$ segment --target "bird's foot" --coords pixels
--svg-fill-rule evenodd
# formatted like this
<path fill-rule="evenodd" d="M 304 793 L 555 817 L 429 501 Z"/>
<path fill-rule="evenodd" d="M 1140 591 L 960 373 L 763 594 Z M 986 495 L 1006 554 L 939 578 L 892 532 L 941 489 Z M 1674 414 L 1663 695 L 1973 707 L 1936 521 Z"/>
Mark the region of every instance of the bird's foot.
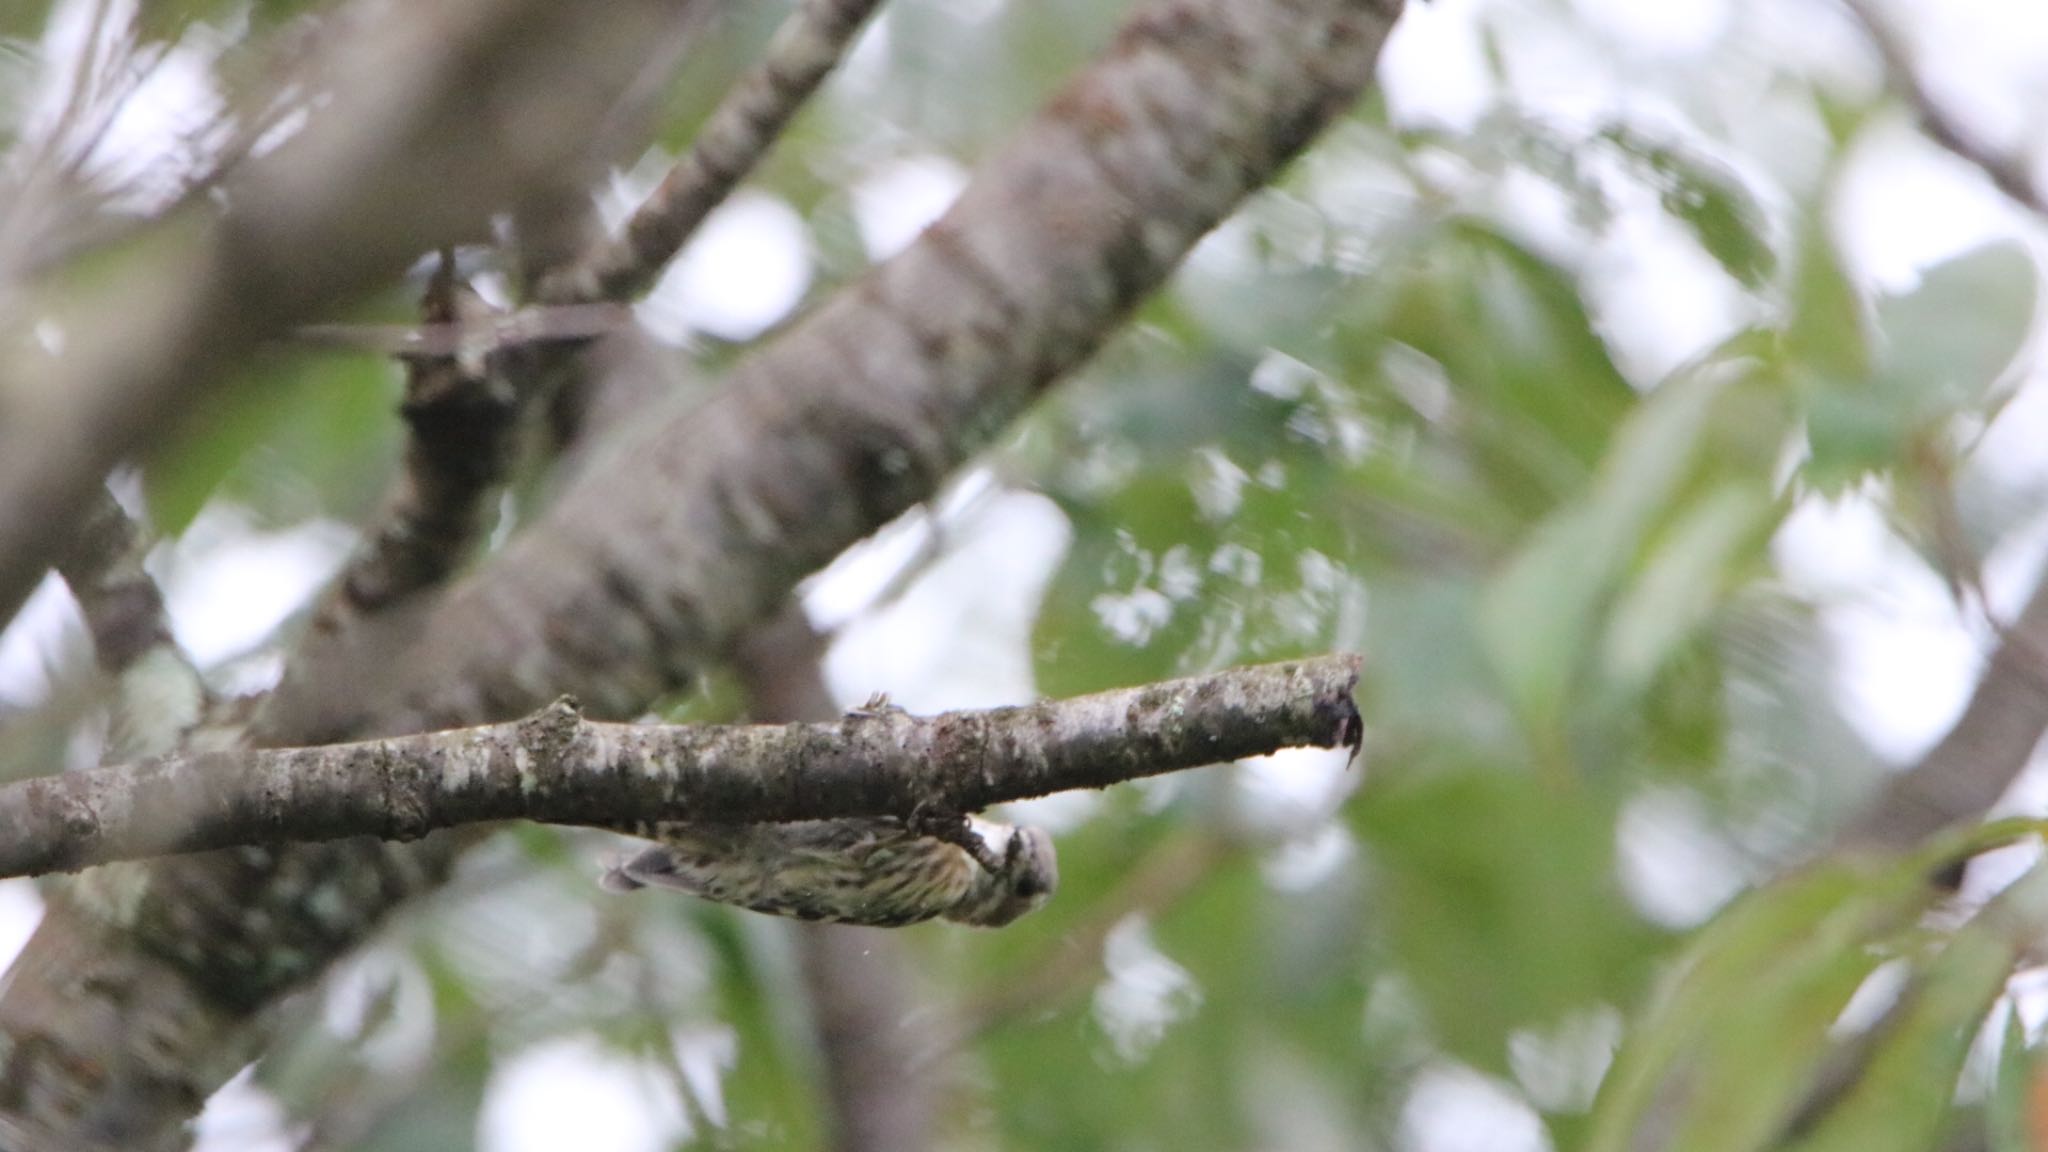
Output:
<path fill-rule="evenodd" d="M 920 805 L 909 817 L 908 824 L 913 833 L 959 847 L 991 874 L 1001 875 L 1017 854 L 1017 840 L 1013 837 L 1004 856 L 998 856 L 965 813 Z"/>

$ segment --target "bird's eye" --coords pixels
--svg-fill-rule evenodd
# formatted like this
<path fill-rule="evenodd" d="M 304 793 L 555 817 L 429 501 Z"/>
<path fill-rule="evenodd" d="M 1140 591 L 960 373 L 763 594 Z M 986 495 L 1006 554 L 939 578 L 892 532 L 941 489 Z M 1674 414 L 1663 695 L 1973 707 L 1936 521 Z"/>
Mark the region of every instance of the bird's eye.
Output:
<path fill-rule="evenodd" d="M 1011 887 L 1018 896 L 1033 897 L 1048 894 L 1050 890 L 1039 870 L 1031 868 L 1021 869 Z"/>

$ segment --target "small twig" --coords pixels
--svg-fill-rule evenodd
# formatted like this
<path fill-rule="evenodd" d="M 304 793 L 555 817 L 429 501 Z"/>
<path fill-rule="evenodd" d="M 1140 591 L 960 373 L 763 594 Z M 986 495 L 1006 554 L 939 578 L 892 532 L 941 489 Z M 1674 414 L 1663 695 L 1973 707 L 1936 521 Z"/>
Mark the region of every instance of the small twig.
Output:
<path fill-rule="evenodd" d="M 782 725 L 680 727 L 587 722 L 567 699 L 519 722 L 375 741 L 277 750 L 182 754 L 21 782 L 0 789 L 0 875 L 34 874 L 165 853 L 366 835 L 403 841 L 440 828 L 511 819 L 606 826 L 648 820 L 746 824 L 908 814 L 921 808 L 972 812 L 993 804 L 1075 788 L 1093 788 L 1295 746 L 1355 745 L 1361 723 L 1353 695 L 1360 669 L 1359 657 L 1336 654 L 1019 707 L 925 717 L 895 715 Z"/>
<path fill-rule="evenodd" d="M 69 550 L 58 557 L 55 566 L 76 599 L 94 642 L 95 656 L 103 671 L 117 676 L 150 648 L 169 641 L 171 635 L 161 591 L 142 565 L 149 546 L 138 526 L 104 488 L 91 504 Z"/>
<path fill-rule="evenodd" d="M 1979 614 L 1993 633 L 2002 635 L 2007 629 L 1993 614 L 1983 581 L 1982 561 L 1971 546 L 1962 519 L 1954 482 L 1954 458 L 1929 437 L 1916 437 L 1903 466 L 1901 480 L 1918 481 L 1905 488 L 1905 494 L 1916 498 L 1927 525 L 1926 547 L 1933 567 L 1943 580 L 1960 614 Z"/>
<path fill-rule="evenodd" d="M 560 343 L 579 344 L 624 330 L 634 322 L 630 309 L 613 303 L 533 307 L 498 316 L 470 316 L 412 326 L 400 325 L 326 323 L 303 325 L 293 331 L 295 342 L 326 348 L 379 352 L 408 359 L 472 356 L 530 344 Z"/>
<path fill-rule="evenodd" d="M 193 663 L 173 638 L 161 590 L 143 566 L 150 544 L 141 526 L 102 488 L 67 552 L 59 557 L 55 566 L 70 588 L 92 636 L 97 664 L 114 681 L 108 705 L 109 722 L 106 756 L 119 760 L 166 753 L 218 703 Z"/>
<path fill-rule="evenodd" d="M 1888 78 L 1914 109 L 1927 136 L 1944 149 L 1980 170 L 1999 190 L 2016 203 L 2039 214 L 2048 215 L 2048 196 L 2025 157 L 1995 148 L 1958 119 L 1934 96 L 1921 78 L 1901 37 L 1875 10 L 1869 0 L 1842 0 L 1844 6 L 1864 31 L 1880 55 Z"/>
<path fill-rule="evenodd" d="M 556 304 L 629 299 L 648 287 L 733 186 L 759 163 L 797 111 L 835 67 L 880 0 L 802 0 L 770 40 L 762 60 L 744 75 L 709 117 L 684 156 L 640 206 L 622 231 L 598 244 L 575 263 L 545 278 L 538 294 L 542 301 Z"/>
<path fill-rule="evenodd" d="M 462 347 L 459 341 L 451 347 L 422 348 L 406 357 L 406 388 L 401 410 L 410 431 L 402 475 L 379 522 L 369 533 L 369 547 L 352 560 L 338 587 L 356 612 L 373 612 L 417 590 L 443 582 L 484 536 L 493 498 L 510 473 L 520 396 L 495 376 L 489 354 Z M 490 307 L 456 278 L 452 251 L 445 250 L 421 301 L 422 318 L 435 327 L 461 330 L 490 323 Z"/>

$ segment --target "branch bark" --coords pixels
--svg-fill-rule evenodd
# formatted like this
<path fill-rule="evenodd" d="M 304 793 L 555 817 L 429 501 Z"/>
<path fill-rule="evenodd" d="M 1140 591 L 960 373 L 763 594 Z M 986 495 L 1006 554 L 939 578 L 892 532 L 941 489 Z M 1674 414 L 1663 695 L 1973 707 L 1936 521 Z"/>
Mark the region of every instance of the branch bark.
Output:
<path fill-rule="evenodd" d="M 1361 732 L 1354 692 L 1361 661 L 1341 655 L 1234 670 L 1036 705 L 918 717 L 895 711 L 851 714 L 835 722 L 729 726 L 628 725 L 588 721 L 565 699 L 517 722 L 381 740 L 293 749 L 183 754 L 29 780 L 0 789 L 0 824 L 13 833 L 0 847 L 0 876 L 37 874 L 168 853 L 368 835 L 387 840 L 413 840 L 437 829 L 508 819 L 613 826 L 660 819 L 729 824 L 980 810 L 993 804 L 1077 788 L 1093 788 L 1295 746 L 1355 744 Z"/>
<path fill-rule="evenodd" d="M 916 956 L 897 935 L 885 929 L 837 923 L 792 924 L 800 972 L 810 1006 L 819 1057 L 829 1145 L 833 1152 L 923 1152 L 931 1147 L 936 1108 L 935 1080 L 919 1057 L 929 1042 L 929 1025 L 916 1010 L 912 990 Z M 836 711 L 820 667 L 827 643 L 794 599 L 776 620 L 754 632 L 740 648 L 734 667 L 745 686 L 753 718 L 768 722 L 829 719 Z"/>
<path fill-rule="evenodd" d="M 72 591 L 92 637 L 96 661 L 104 672 L 117 677 L 154 647 L 170 644 L 172 639 L 161 591 L 143 566 L 149 547 L 140 528 L 103 487 L 91 496 L 69 547 L 58 555 L 54 566 Z"/>
<path fill-rule="evenodd" d="M 1067 369 L 1085 358 L 1201 237 L 1353 100 L 1368 80 L 1400 5 L 1394 0 L 1311 0 L 1297 4 L 1171 0 L 1141 10 L 1104 58 L 1065 87 L 1031 125 L 981 168 L 955 207 L 920 239 L 737 368 L 720 396 L 703 405 L 671 404 L 574 483 L 553 510 L 450 597 L 384 698 L 359 700 L 358 732 L 375 717 L 389 731 L 415 731 L 527 711 L 560 692 L 575 692 L 596 715 L 629 716 L 723 655 L 749 627 L 777 612 L 796 582 L 930 493 Z"/>
<path fill-rule="evenodd" d="M 762 60 L 740 79 L 701 128 L 689 149 L 618 234 L 595 245 L 574 264 L 544 278 L 537 297 L 553 304 L 630 299 L 646 290 L 716 206 L 765 155 L 796 113 L 837 65 L 880 0 L 802 0 L 769 42 Z"/>
<path fill-rule="evenodd" d="M 0 384 L 0 622 L 12 617 L 111 466 L 147 445 L 196 394 L 225 377 L 258 345 L 398 271 L 422 250 L 487 233 L 489 217 L 532 186 L 585 163 L 580 152 L 663 32 L 694 0 L 647 0 L 606 6 L 602 19 L 542 0 L 466 0 L 437 6 L 433 17 L 394 14 L 329 38 L 335 49 L 304 82 L 323 96 L 305 131 L 224 183 L 221 204 L 190 204 L 113 273 L 50 295 L 24 319 L 64 334 L 61 353 L 14 355 Z"/>
<path fill-rule="evenodd" d="M 2043 578 L 2016 620 L 2005 629 L 1963 713 L 1943 739 L 1910 769 L 1891 780 L 1877 799 L 1840 837 L 1841 846 L 1854 850 L 1901 852 L 1949 825 L 1981 818 L 1999 799 L 2026 766 L 2048 726 L 2048 577 Z"/>
<path fill-rule="evenodd" d="M 2010 200 L 2041 215 L 2048 216 L 2048 199 L 2028 157 L 1999 150 L 1953 114 L 1924 83 L 1902 38 L 1886 19 L 1879 14 L 1869 0 L 1841 0 L 1878 51 L 1889 80 L 1911 106 L 1929 139 L 1978 170 Z"/>

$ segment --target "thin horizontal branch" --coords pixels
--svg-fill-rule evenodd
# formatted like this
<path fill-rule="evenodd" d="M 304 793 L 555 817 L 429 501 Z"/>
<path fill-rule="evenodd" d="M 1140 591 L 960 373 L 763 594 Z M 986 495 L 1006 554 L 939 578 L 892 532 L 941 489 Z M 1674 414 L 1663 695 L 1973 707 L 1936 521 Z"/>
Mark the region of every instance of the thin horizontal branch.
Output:
<path fill-rule="evenodd" d="M 1093 788 L 1295 746 L 1356 744 L 1361 724 L 1353 698 L 1360 658 L 1337 655 L 1242 669 L 1035 705 L 916 718 L 899 711 L 857 712 L 835 722 L 740 726 L 625 725 L 586 721 L 566 699 L 514 723 L 323 747 L 181 755 L 27 781 L 0 790 L 0 825 L 13 833 L 0 846 L 0 875 L 28 875 L 173 852 L 366 835 L 403 841 L 443 827 L 510 819 L 601 825 L 660 819 L 723 823 L 785 821 L 980 809 L 995 803 L 1077 788 Z"/>
<path fill-rule="evenodd" d="M 410 656 L 369 692 L 320 736 L 433 728 L 521 714 L 561 692 L 574 692 L 594 716 L 627 717 L 716 662 L 757 622 L 775 613 L 798 581 L 935 490 L 1067 370 L 1087 358 L 1196 242 L 1351 104 L 1372 77 L 1380 47 L 1402 8 L 1398 0 L 1165 0 L 1137 8 L 1112 45 L 979 169 L 952 208 L 907 249 L 831 299 L 736 367 L 712 401 L 667 403 L 574 480 L 542 517 L 449 595 Z"/>

